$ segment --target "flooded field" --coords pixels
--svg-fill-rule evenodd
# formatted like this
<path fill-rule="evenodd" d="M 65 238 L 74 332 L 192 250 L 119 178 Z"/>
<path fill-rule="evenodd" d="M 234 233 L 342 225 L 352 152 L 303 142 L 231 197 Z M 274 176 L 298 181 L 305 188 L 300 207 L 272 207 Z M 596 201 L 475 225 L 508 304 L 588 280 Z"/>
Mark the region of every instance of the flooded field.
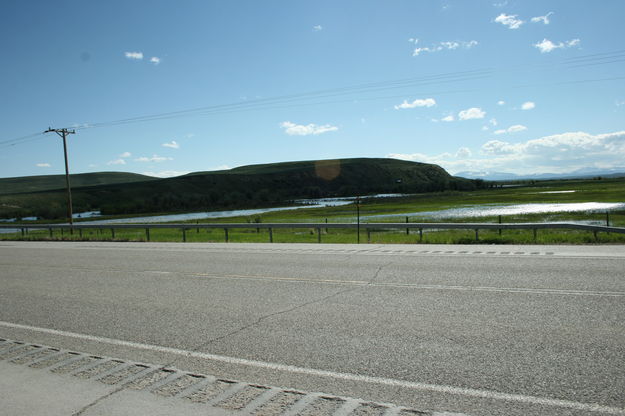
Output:
<path fill-rule="evenodd" d="M 606 212 L 625 209 L 625 203 L 582 202 L 584 203 L 539 203 L 517 204 L 485 204 L 454 208 L 435 211 L 416 212 L 397 214 L 370 215 L 372 216 L 363 217 L 368 220 L 377 218 L 410 217 L 414 217 L 438 221 L 445 219 L 478 218 L 481 217 L 538 214 L 570 213 L 583 212 L 591 213 Z"/>

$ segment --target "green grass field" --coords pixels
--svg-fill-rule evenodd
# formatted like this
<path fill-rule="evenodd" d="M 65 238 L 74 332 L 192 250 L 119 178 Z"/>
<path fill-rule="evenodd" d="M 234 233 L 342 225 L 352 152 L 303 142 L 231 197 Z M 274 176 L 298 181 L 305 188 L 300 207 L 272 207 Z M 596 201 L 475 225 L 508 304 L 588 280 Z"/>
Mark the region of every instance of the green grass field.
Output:
<path fill-rule="evenodd" d="M 595 235 L 591 232 L 572 230 L 538 230 L 535 240 L 532 230 L 503 230 L 500 236 L 497 230 L 479 230 L 479 241 L 472 230 L 423 231 L 422 237 L 417 230 L 411 230 L 409 234 L 402 230 L 367 232 L 365 224 L 360 233 L 360 243 L 385 244 L 516 244 L 590 244 L 625 243 L 625 234 L 599 233 Z M 2 240 L 41 240 L 64 241 L 132 241 L 141 242 L 148 241 L 145 230 L 109 229 L 84 229 L 81 234 L 76 229 L 72 235 L 66 230 L 53 230 L 52 235 L 46 230 L 29 231 L 22 237 L 21 233 L 9 234 L 0 234 Z M 318 243 L 318 237 L 315 229 L 274 229 L 272 235 L 273 243 Z M 254 230 L 237 230 L 229 229 L 227 241 L 241 243 L 269 243 L 269 232 L 262 228 L 259 233 Z M 225 233 L 222 229 L 200 230 L 191 229 L 186 231 L 185 236 L 186 242 L 225 242 Z M 321 243 L 356 243 L 358 239 L 355 230 L 321 230 Z M 178 229 L 151 229 L 149 241 L 162 242 L 183 242 L 183 232 Z"/>
<path fill-rule="evenodd" d="M 546 181 L 527 186 L 489 189 L 470 192 L 454 192 L 422 194 L 402 198 L 365 200 L 360 205 L 361 218 L 376 215 L 397 215 L 396 217 L 370 218 L 363 220 L 360 242 L 399 244 L 427 243 L 446 244 L 452 243 L 533 244 L 586 244 L 625 243 L 625 234 L 594 233 L 586 231 L 558 230 L 539 230 L 535 238 L 532 230 L 505 230 L 500 234 L 496 231 L 480 230 L 478 242 L 473 230 L 424 231 L 422 238 L 416 229 L 407 234 L 404 230 L 366 232 L 366 222 L 404 222 L 407 216 L 410 222 L 436 222 L 419 216 L 419 212 L 436 211 L 473 205 L 498 204 L 597 202 L 625 202 L 625 179 L 593 180 Z M 356 222 L 356 208 L 354 204 L 334 207 L 312 208 L 265 213 L 251 217 L 246 216 L 197 221 L 199 223 L 297 223 Z M 557 213 L 501 216 L 502 223 L 525 222 L 547 222 L 592 221 L 597 224 L 606 225 L 606 212 L 584 212 L 566 213 Z M 23 236 L 19 233 L 9 234 L 0 234 L 0 239 L 112 240 L 111 229 L 100 230 L 83 230 L 81 237 L 76 230 L 72 236 L 66 231 L 55 230 L 51 236 L 48 230 L 30 232 Z M 316 243 L 319 237 L 314 229 L 273 229 L 273 243 Z M 228 237 L 229 242 L 269 242 L 268 230 L 230 230 Z M 225 237 L 223 229 L 201 230 L 190 229 L 186 233 L 186 242 L 224 242 Z M 320 240 L 325 243 L 354 243 L 358 240 L 355 230 L 323 229 Z M 151 229 L 149 241 L 165 241 L 174 242 L 183 240 L 182 231 L 177 229 Z M 128 230 L 116 229 L 115 239 L 121 241 L 146 241 L 145 230 Z M 438 222 L 476 222 L 493 223 L 500 219 L 495 216 L 486 217 L 439 219 Z M 609 212 L 610 226 L 625 227 L 625 210 Z M 543 193 L 572 190 L 576 192 L 564 193 Z"/>

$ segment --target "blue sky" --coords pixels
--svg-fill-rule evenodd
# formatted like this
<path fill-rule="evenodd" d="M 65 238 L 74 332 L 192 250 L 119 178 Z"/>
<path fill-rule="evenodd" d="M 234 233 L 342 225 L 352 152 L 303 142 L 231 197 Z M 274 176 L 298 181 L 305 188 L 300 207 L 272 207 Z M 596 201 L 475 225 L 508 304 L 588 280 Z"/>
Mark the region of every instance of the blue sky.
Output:
<path fill-rule="evenodd" d="M 0 95 L 2 99 L 0 146 L 0 177 L 64 173 L 61 138 L 53 134 L 30 136 L 50 128 L 76 128 L 76 134 L 68 136 L 71 172 L 124 171 L 163 176 L 281 161 L 359 157 L 392 157 L 439 164 L 452 173 L 467 171 L 498 171 L 518 173 L 569 172 L 582 168 L 625 169 L 625 26 L 625 2 L 618 0 L 588 1 L 452 0 L 336 1 L 332 0 L 202 1 L 5 1 L 0 4 Z"/>

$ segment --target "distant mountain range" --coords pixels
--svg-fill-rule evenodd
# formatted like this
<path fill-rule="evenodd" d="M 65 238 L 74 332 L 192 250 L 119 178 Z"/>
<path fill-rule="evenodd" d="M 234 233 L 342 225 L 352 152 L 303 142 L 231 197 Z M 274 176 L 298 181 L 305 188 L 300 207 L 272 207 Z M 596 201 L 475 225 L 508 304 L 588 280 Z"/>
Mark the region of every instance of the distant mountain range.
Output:
<path fill-rule="evenodd" d="M 589 168 L 580 169 L 567 173 L 548 173 L 526 174 L 517 174 L 505 172 L 477 171 L 467 171 L 459 172 L 453 176 L 473 179 L 480 179 L 492 181 L 532 180 L 567 179 L 583 179 L 601 176 L 606 178 L 613 177 L 625 177 L 625 167 L 604 170 Z"/>

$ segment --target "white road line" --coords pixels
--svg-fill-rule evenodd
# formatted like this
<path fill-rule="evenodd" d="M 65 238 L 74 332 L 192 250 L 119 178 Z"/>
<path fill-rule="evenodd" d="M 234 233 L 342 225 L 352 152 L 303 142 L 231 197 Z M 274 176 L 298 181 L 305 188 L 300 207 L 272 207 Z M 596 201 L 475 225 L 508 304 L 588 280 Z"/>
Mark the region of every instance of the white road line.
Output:
<path fill-rule="evenodd" d="M 226 280 L 231 279 L 242 280 L 269 281 L 293 283 L 304 283 L 338 285 L 350 285 L 366 287 L 395 288 L 442 291 L 495 292 L 549 295 L 586 296 L 617 297 L 625 297 L 625 292 L 617 291 L 602 291 L 567 289 L 543 288 L 503 287 L 480 286 L 444 285 L 404 283 L 386 283 L 382 282 L 372 283 L 362 280 L 318 279 L 253 275 L 222 275 L 176 271 L 142 270 L 112 269 L 113 268 L 102 269 L 80 268 L 74 267 L 69 269 L 64 266 L 42 266 L 33 267 L 46 268 L 65 269 L 75 271 L 121 273 L 143 273 L 165 275 L 174 275 L 189 276 L 210 279 Z M 33 268 L 29 265 L 17 265 L 5 263 L 0 263 L 0 265 Z"/>
<path fill-rule="evenodd" d="M 473 286 L 451 285 L 430 285 L 406 283 L 371 283 L 367 281 L 357 280 L 321 279 L 315 279 L 250 275 L 215 275 L 200 273 L 192 273 L 188 275 L 211 279 L 237 279 L 246 280 L 277 281 L 305 283 L 351 285 L 373 287 L 380 287 L 403 288 L 427 290 L 445 290 L 468 291 L 502 292 L 511 293 L 545 294 L 556 295 L 593 296 L 625 297 L 625 292 L 613 291 L 596 291 L 569 289 L 537 288 L 509 287 Z"/>
<path fill-rule="evenodd" d="M 529 404 L 572 409 L 587 412 L 595 412 L 613 415 L 625 416 L 625 409 L 595 404 L 517 394 L 505 393 L 494 391 L 424 383 L 338 372 L 307 368 L 289 365 L 238 358 L 141 343 L 58 330 L 8 322 L 0 321 L 0 325 L 5 327 L 79 339 L 158 352 L 222 362 L 229 364 L 241 365 L 299 374 L 375 384 L 425 391 L 489 399 L 508 401 Z"/>

